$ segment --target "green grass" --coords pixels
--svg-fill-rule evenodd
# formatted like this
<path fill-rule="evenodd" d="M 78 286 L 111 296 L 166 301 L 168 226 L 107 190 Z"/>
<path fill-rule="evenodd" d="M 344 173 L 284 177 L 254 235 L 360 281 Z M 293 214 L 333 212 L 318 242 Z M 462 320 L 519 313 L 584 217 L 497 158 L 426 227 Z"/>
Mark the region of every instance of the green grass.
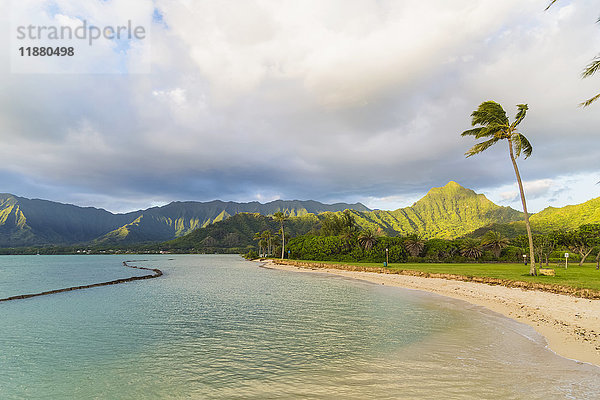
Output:
<path fill-rule="evenodd" d="M 529 265 L 518 264 L 514 263 L 482 264 L 469 263 L 463 264 L 417 263 L 407 263 L 405 264 L 390 264 L 388 268 L 392 270 L 405 270 L 444 274 L 452 274 L 466 276 L 496 278 L 506 280 L 552 284 L 569 287 L 591 289 L 600 291 L 600 271 L 595 269 L 595 263 L 587 263 L 580 267 L 576 263 L 566 268 L 550 264 L 549 268 L 555 269 L 556 276 L 529 276 Z M 369 267 L 383 267 L 382 263 L 333 262 L 332 262 L 317 262 L 334 265 L 353 265 Z"/>

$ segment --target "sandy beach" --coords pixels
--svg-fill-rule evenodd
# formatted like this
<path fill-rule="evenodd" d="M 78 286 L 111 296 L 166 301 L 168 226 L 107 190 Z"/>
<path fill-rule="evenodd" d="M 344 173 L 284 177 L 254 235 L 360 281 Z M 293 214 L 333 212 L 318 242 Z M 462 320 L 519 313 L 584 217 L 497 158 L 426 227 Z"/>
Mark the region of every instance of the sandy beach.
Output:
<path fill-rule="evenodd" d="M 405 275 L 343 270 L 344 269 L 325 268 L 307 263 L 303 265 L 288 265 L 281 261 L 262 260 L 264 267 L 290 271 L 298 271 L 331 274 L 386 285 L 425 291 L 461 300 L 484 307 L 531 326 L 539 333 L 545 337 L 551 350 L 564 357 L 600 366 L 600 300 L 593 300 L 534 290 L 479 283 Z"/>

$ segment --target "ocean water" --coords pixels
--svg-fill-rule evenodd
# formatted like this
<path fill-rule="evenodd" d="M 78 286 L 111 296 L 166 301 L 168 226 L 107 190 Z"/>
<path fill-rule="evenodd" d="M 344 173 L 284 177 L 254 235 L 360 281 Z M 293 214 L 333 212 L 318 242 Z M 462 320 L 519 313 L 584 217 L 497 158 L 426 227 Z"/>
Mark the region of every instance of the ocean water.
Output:
<path fill-rule="evenodd" d="M 467 303 L 435 295 L 313 273 L 295 273 L 261 268 L 236 256 L 0 256 L 0 297 L 99 282 L 148 273 L 122 267 L 122 260 L 146 259 L 136 265 L 162 269 L 165 275 L 161 278 L 0 303 L 0 399 L 288 399 L 433 399 L 593 399 L 600 393 L 600 368 L 561 358 L 545 348 L 545 341 L 532 328 Z"/>

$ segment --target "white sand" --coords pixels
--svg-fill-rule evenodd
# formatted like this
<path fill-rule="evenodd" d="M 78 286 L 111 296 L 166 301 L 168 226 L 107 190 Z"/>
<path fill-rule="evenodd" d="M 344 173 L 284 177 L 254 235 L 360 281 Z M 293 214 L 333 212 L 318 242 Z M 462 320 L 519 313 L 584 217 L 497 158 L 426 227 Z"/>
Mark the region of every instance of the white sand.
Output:
<path fill-rule="evenodd" d="M 422 290 L 465 301 L 484 307 L 531 326 L 546 338 L 550 349 L 564 357 L 600 366 L 600 300 L 590 300 L 559 294 L 479 283 L 403 275 L 368 272 L 349 271 L 340 269 L 303 267 L 277 264 L 271 261 L 266 261 L 265 267 L 289 271 L 312 271 L 337 275 L 392 286 Z"/>

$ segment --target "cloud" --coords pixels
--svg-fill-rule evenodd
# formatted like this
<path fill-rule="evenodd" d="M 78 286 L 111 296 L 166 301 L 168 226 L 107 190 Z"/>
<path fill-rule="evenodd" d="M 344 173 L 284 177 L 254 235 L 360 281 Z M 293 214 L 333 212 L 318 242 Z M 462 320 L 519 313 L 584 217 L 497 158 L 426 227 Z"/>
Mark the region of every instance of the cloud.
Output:
<path fill-rule="evenodd" d="M 533 212 L 537 212 L 549 206 L 560 207 L 571 204 L 581 203 L 591 198 L 600 197 L 600 185 L 596 184 L 600 174 L 596 172 L 567 175 L 561 175 L 557 176 L 552 179 L 546 179 L 523 182 L 525 194 L 527 201 L 529 211 Z M 518 190 L 517 184 L 513 183 L 494 188 L 484 188 L 483 191 L 487 194 L 490 199 L 498 204 L 511 207 L 522 210 L 521 200 Z"/>
<path fill-rule="evenodd" d="M 531 181 L 527 181 L 523 182 L 523 187 L 528 199 L 534 199 L 547 196 L 551 190 L 551 189 L 556 187 L 557 182 L 552 179 L 541 179 L 539 180 Z M 515 182 L 515 190 L 501 192 L 500 197 L 504 200 L 514 202 L 520 199 L 520 195 L 519 193 L 517 184 Z"/>
<path fill-rule="evenodd" d="M 580 81 L 579 72 L 600 47 L 594 17 L 597 5 L 590 0 L 563 5 L 545 13 L 538 1 L 390 1 L 361 0 L 343 1 L 157 1 L 153 3 L 162 18 L 152 26 L 151 74 L 97 75 L 93 74 L 19 75 L 2 69 L 0 101 L 0 155 L 6 191 L 123 210 L 179 199 L 202 200 L 220 199 L 243 201 L 283 198 L 317 199 L 323 201 L 362 201 L 371 207 L 408 205 L 432 187 L 454 180 L 474 189 L 494 192 L 513 183 L 514 175 L 504 143 L 468 160 L 463 154 L 475 142 L 458 134 L 469 127 L 469 114 L 485 99 L 501 101 L 512 118 L 517 103 L 528 102 L 531 109 L 521 128 L 534 145 L 533 157 L 519 162 L 525 182 L 540 182 L 530 196 L 542 200 L 556 193 L 542 184 L 562 177 L 598 172 L 595 152 L 600 114 L 576 105 L 596 90 L 592 80 Z M 113 17 L 155 15 L 154 7 L 138 7 L 126 0 L 76 2 L 57 0 L 61 15 L 71 16 L 85 12 L 109 23 Z M 589 197 L 590 192 L 570 193 L 576 199 Z"/>

